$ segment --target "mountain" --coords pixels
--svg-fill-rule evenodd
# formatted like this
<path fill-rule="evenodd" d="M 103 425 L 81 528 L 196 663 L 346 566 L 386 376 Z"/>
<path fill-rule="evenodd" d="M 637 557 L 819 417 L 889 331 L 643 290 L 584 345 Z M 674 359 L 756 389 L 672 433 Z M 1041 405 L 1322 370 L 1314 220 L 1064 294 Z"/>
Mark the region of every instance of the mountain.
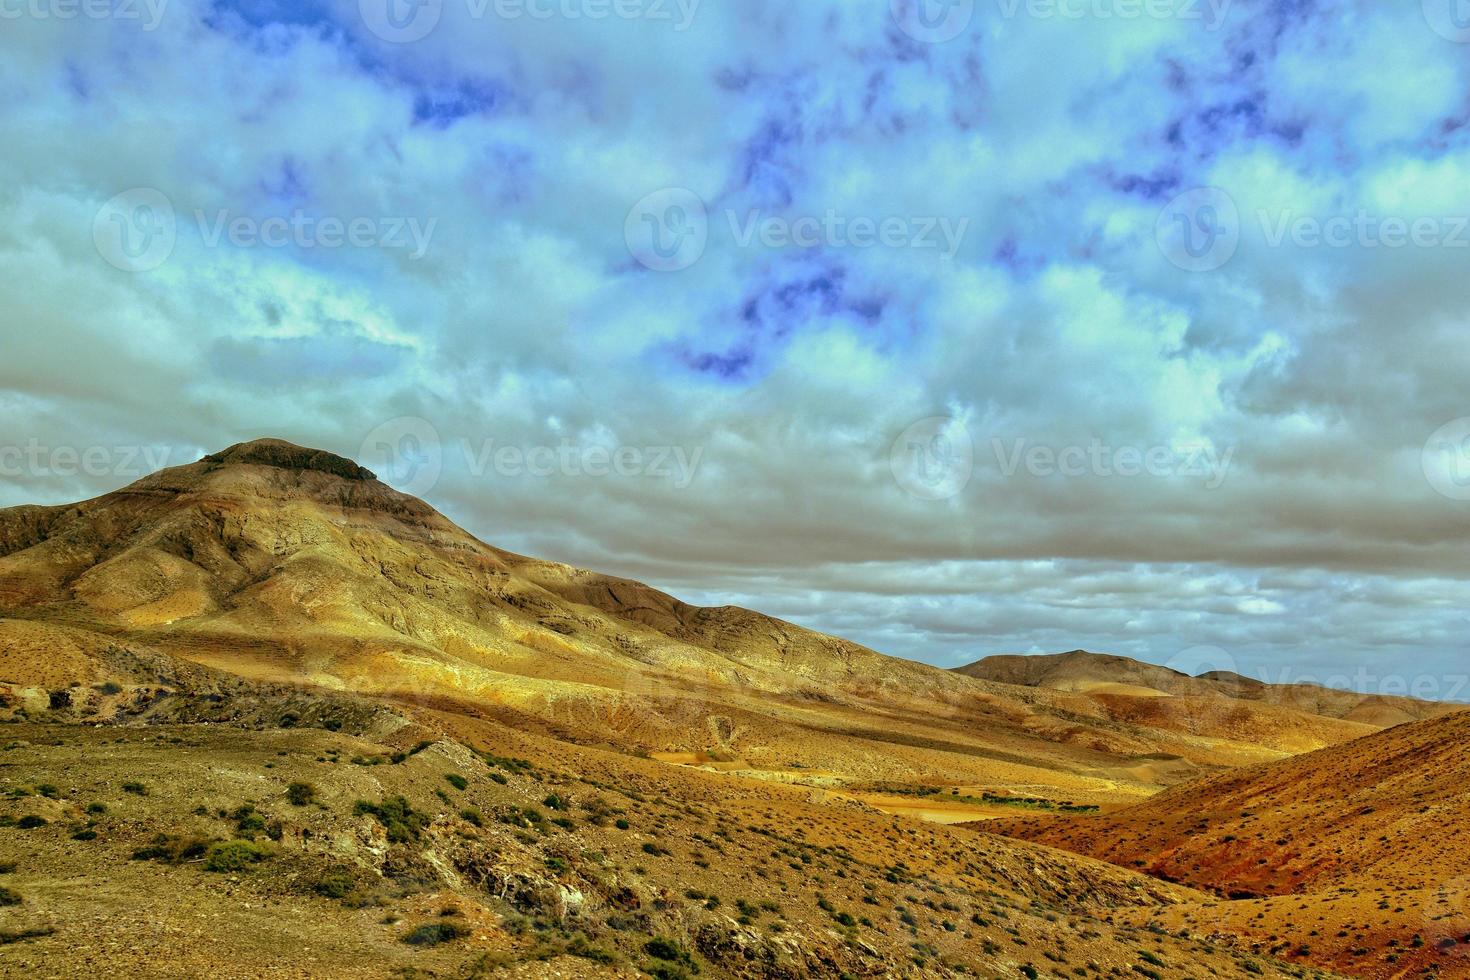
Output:
<path fill-rule="evenodd" d="M 1461 710 L 1290 759 L 1228 771 L 1165 791 L 1141 804 L 1102 816 L 988 823 L 985 828 L 1068 849 L 1216 893 L 1235 901 L 1199 903 L 1130 921 L 1176 930 L 1186 928 L 1245 938 L 1275 936 L 1283 947 L 1308 950 L 1300 959 L 1363 976 L 1470 975 L 1470 850 L 1454 845 L 1470 828 L 1470 751 L 1470 710 Z"/>
<path fill-rule="evenodd" d="M 1114 720 L 1169 730 L 1235 738 L 1295 753 L 1362 736 L 1393 725 L 1439 716 L 1457 710 L 1455 705 L 1382 695 L 1367 695 L 1308 684 L 1272 685 L 1227 671 L 1213 671 L 1196 676 L 1118 656 L 1079 650 L 1055 655 L 999 655 L 955 669 L 959 674 L 992 682 L 1084 694 L 1097 703 Z"/>
<path fill-rule="evenodd" d="M 745 609 L 692 607 L 646 585 L 521 556 L 482 543 L 421 501 L 396 492 L 349 459 L 273 440 L 238 445 L 75 506 L 0 510 L 0 638 L 8 641 L 5 681 L 53 691 L 61 681 L 138 683 L 137 649 L 258 681 L 378 696 L 472 700 L 477 711 L 559 738 L 628 751 L 737 759 L 761 777 L 783 782 L 804 771 L 828 772 L 831 785 L 870 788 L 924 773 L 937 783 L 1032 792 L 1091 803 L 1137 798 L 1197 770 L 1275 757 L 1362 734 L 1368 728 L 1317 722 L 1302 726 L 1293 744 L 1269 744 L 1205 723 L 1204 739 L 1145 717 L 1125 718 L 1090 696 L 990 682 L 897 659 Z"/>
<path fill-rule="evenodd" d="M 272 977 L 735 977 L 1144 975 L 1310 975 L 1266 957 L 1109 921 L 1123 914 L 1205 902 L 1207 894 L 1054 848 L 950 826 L 976 817 L 1117 807 L 1201 772 L 1284 754 L 1284 750 L 1116 720 L 1089 696 L 995 683 L 893 658 L 744 609 L 695 607 L 637 583 L 494 549 L 346 458 L 269 439 L 235 446 L 84 503 L 0 510 L 0 719 L 7 737 L 0 775 L 0 971 L 22 975 L 79 975 L 103 962 L 122 975 Z"/>

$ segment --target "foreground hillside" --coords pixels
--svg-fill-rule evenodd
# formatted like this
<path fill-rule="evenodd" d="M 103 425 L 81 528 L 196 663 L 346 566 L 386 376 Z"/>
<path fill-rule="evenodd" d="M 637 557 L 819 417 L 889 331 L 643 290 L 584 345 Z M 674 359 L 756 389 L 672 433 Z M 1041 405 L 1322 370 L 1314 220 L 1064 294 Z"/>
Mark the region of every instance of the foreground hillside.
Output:
<path fill-rule="evenodd" d="M 154 695 L 114 726 L 20 722 L 5 726 L 0 791 L 0 976 L 77 976 L 101 969 L 136 977 L 718 977 L 1310 976 L 1261 957 L 1106 921 L 1121 910 L 1164 907 L 1203 898 L 1190 890 L 1048 848 L 896 817 L 814 796 L 809 791 L 677 767 L 525 734 L 468 713 L 269 689 L 223 680 L 208 693 Z"/>
<path fill-rule="evenodd" d="M 1142 920 L 1164 928 L 1242 937 L 1256 946 L 1363 976 L 1384 977 L 1419 975 L 1470 976 L 1470 851 L 1458 843 L 1470 826 L 1470 712 L 1460 711 L 1289 760 L 1230 771 L 1161 793 L 1143 804 L 1101 817 L 994 822 L 985 828 L 1055 845 L 1209 891 L 1229 901 L 1177 907 Z"/>

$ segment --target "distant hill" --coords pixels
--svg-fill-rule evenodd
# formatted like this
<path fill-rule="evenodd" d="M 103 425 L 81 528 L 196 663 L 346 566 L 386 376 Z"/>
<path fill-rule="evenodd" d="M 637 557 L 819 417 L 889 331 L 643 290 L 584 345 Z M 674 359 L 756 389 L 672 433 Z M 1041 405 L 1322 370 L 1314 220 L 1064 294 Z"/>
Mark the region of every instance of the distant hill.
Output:
<path fill-rule="evenodd" d="M 1308 714 L 1377 729 L 1438 716 L 1458 710 L 1460 706 L 1392 696 L 1362 694 L 1307 684 L 1272 685 L 1228 671 L 1213 671 L 1197 676 L 1119 656 L 1079 650 L 1061 654 L 1028 656 L 997 655 L 957 669 L 957 673 L 994 682 L 1087 694 L 1110 706 L 1113 717 L 1167 725 L 1170 715 L 1185 720 L 1215 713 L 1220 706 L 1209 702 L 1221 699 Z M 1183 702 L 1136 704 L 1136 699 L 1179 698 Z"/>

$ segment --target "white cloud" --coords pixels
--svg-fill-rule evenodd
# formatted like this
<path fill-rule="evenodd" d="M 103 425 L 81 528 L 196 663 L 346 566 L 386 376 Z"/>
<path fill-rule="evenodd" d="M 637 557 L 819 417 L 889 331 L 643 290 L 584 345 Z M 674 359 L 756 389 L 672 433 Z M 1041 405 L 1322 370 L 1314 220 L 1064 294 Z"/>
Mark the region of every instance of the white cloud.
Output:
<path fill-rule="evenodd" d="M 1271 4 L 1236 4 L 1226 25 L 979 19 L 965 36 L 935 47 L 905 39 L 880 5 L 703 2 L 687 32 L 654 22 L 466 21 L 462 4 L 422 43 L 379 44 L 343 0 L 330 21 L 269 25 L 175 2 L 156 33 L 117 23 L 20 20 L 0 40 L 0 80 L 12 95 L 0 115 L 0 252 L 12 287 L 1 295 L 3 401 L 14 443 L 172 445 L 181 454 L 270 433 L 351 454 L 381 421 L 409 414 L 432 420 L 450 456 L 431 500 L 495 544 L 649 578 L 683 594 L 746 602 L 901 653 L 949 664 L 998 650 L 1094 646 L 1166 661 L 1181 646 L 1213 642 L 1258 665 L 1303 660 L 1303 643 L 1367 662 L 1412 655 L 1450 667 L 1463 650 L 1464 506 L 1435 495 L 1418 469 L 1424 438 L 1464 414 L 1463 250 L 1271 247 L 1256 216 L 1262 210 L 1321 218 L 1365 208 L 1386 216 L 1467 213 L 1459 54 L 1411 12 L 1294 17 Z M 458 446 L 555 444 L 582 439 L 702 453 L 692 486 L 657 478 L 513 477 L 473 472 Z M 915 248 L 746 249 L 733 240 L 724 213 L 969 222 L 954 257 Z M 286 214 L 437 222 L 422 259 L 402 249 L 209 246 L 194 211 L 264 220 Z M 1225 187 L 1246 219 L 1239 254 L 1214 274 L 1180 273 L 1152 238 L 1163 202 L 1197 183 Z M 712 238 L 701 261 L 681 273 L 651 274 L 628 255 L 623 224 L 634 202 L 663 185 L 694 188 L 709 206 Z M 158 270 L 130 275 L 104 263 L 91 242 L 97 206 L 140 185 L 164 191 L 181 217 L 175 254 Z M 962 494 L 937 502 L 905 495 L 889 473 L 890 442 L 917 419 L 964 414 L 976 469 Z M 1022 440 L 1055 452 L 1097 444 L 1109 451 L 1109 473 L 1004 475 L 992 446 Z M 1115 453 L 1193 446 L 1229 462 L 1217 486 L 1189 474 L 1119 476 Z M 0 477 L 3 502 L 75 500 L 122 481 L 28 472 Z"/>

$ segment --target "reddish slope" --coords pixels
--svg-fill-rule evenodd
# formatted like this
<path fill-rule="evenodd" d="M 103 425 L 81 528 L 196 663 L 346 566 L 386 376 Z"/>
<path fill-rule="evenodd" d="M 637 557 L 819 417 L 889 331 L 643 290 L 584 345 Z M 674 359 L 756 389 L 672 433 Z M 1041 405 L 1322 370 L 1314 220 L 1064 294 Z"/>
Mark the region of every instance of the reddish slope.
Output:
<path fill-rule="evenodd" d="M 1280 895 L 1336 887 L 1428 888 L 1470 876 L 1470 848 L 1448 845 L 1470 830 L 1470 712 L 1463 711 L 1428 721 L 1397 727 L 1359 740 L 1279 762 L 1242 768 L 1170 789 L 1137 806 L 1107 816 L 986 826 L 1222 893 Z"/>

